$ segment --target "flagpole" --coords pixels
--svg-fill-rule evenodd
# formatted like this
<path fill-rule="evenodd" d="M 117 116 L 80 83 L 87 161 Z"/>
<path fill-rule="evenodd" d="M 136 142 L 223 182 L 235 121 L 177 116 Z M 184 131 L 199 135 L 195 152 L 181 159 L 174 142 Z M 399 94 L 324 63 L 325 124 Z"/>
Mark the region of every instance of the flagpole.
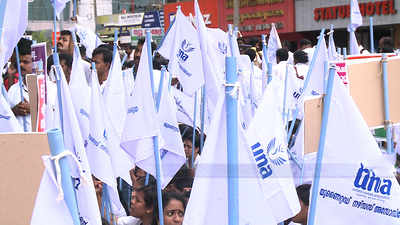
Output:
<path fill-rule="evenodd" d="M 156 174 L 157 191 L 158 207 L 158 213 L 160 225 L 164 225 L 163 214 L 162 196 L 161 185 L 161 161 L 159 151 L 158 135 L 153 137 L 154 147 L 154 154 L 155 158 Z M 151 42 L 151 35 L 150 30 L 146 30 L 147 54 L 148 52 L 148 63 L 150 75 L 151 85 L 153 96 L 154 99 L 155 92 L 154 88 L 153 63 L 152 55 Z"/>
<path fill-rule="evenodd" d="M 229 225 L 239 225 L 239 219 L 238 210 L 239 212 L 238 190 L 239 186 L 238 181 L 239 177 L 238 164 L 238 104 L 238 90 L 236 86 L 237 78 L 236 57 L 226 57 L 225 61 L 226 69 L 226 79 L 225 96 L 226 100 L 227 140 L 227 158 L 228 166 L 227 170 L 228 176 L 228 219 Z"/>
<path fill-rule="evenodd" d="M 269 80 L 268 71 L 268 65 L 267 50 L 266 39 L 266 35 L 261 35 L 262 45 L 263 59 L 265 63 L 264 63 L 267 68 L 264 69 L 268 72 L 265 74 L 263 74 L 263 76 L 267 75 L 267 77 L 263 77 L 262 80 L 262 88 L 263 92 L 264 92 L 270 79 Z"/>
<path fill-rule="evenodd" d="M 228 28 L 229 40 L 229 44 L 231 52 L 231 56 L 233 57 L 234 56 L 233 43 L 233 28 L 232 24 L 228 24 Z"/>
<path fill-rule="evenodd" d="M 312 58 L 307 74 L 306 78 L 304 82 L 303 89 L 303 94 L 304 96 L 304 91 L 306 91 L 312 72 L 314 68 L 315 63 L 317 56 L 317 54 L 320 48 L 322 38 L 324 38 L 324 34 L 325 30 L 324 27 L 321 31 L 319 36 L 317 45 Z M 290 126 L 290 127 L 287 138 L 287 142 L 289 142 L 291 136 L 292 136 L 294 125 L 294 123 L 293 122 Z M 297 116 L 299 112 L 299 107 L 297 103 L 296 109 L 294 114 L 294 118 L 297 118 Z"/>
<path fill-rule="evenodd" d="M 337 52 L 340 56 L 341 54 L 341 48 L 338 47 L 337 50 Z"/>
<path fill-rule="evenodd" d="M 344 59 L 347 59 L 347 48 L 343 48 L 343 55 Z"/>
<path fill-rule="evenodd" d="M 18 47 L 18 43 L 15 47 L 16 57 L 17 65 L 18 75 L 19 73 L 18 79 L 18 83 L 19 83 L 21 103 L 25 101 L 23 94 L 23 80 L 21 72 L 20 59 Z M 23 126 L 24 132 L 28 132 L 27 121 L 26 116 L 22 116 L 23 122 Z"/>
<path fill-rule="evenodd" d="M 64 195 L 64 200 L 68 208 L 72 218 L 74 225 L 80 225 L 79 212 L 73 184 L 72 181 L 70 172 L 69 161 L 66 157 L 61 157 L 58 162 L 60 167 L 61 174 L 57 174 L 56 178 L 59 179 L 61 175 L 61 184 Z M 67 150 L 64 149 L 63 135 L 60 129 L 52 129 L 47 132 L 49 146 L 52 157 L 58 156 Z M 53 164 L 54 167 L 54 162 L 58 161 L 54 161 Z"/>
<path fill-rule="evenodd" d="M 282 121 L 285 125 L 286 127 L 286 118 L 285 120 L 286 114 L 286 103 L 287 87 L 288 73 L 288 69 L 289 65 L 287 63 L 286 66 L 285 75 L 284 88 L 283 105 L 282 117 Z"/>
<path fill-rule="evenodd" d="M 389 96 L 388 75 L 387 65 L 388 63 L 388 58 L 387 54 L 384 53 L 382 56 L 382 65 L 383 77 L 382 75 L 383 81 L 384 102 L 385 118 L 385 123 L 384 121 L 386 131 L 387 147 L 387 152 L 390 154 L 394 153 L 393 150 L 392 129 L 392 125 L 390 119 Z"/>
<path fill-rule="evenodd" d="M 374 37 L 373 22 L 373 17 L 369 17 L 370 25 L 369 23 L 370 33 L 370 51 L 371 53 L 375 53 L 374 42 Z"/>
<path fill-rule="evenodd" d="M 194 155 L 195 149 L 196 131 L 196 127 L 197 109 L 197 95 L 198 91 L 196 91 L 194 95 L 194 108 L 193 123 L 192 146 L 191 164 L 191 168 L 194 168 Z"/>
<path fill-rule="evenodd" d="M 73 0 L 73 17 L 76 17 L 77 15 L 77 1 L 75 0 Z"/>
<path fill-rule="evenodd" d="M 334 64 L 330 64 L 329 73 L 326 96 L 324 98 L 324 102 L 322 119 L 322 123 L 320 133 L 319 145 L 317 155 L 313 184 L 312 185 L 311 202 L 309 208 L 309 212 L 308 225 L 315 225 L 315 212 L 317 207 L 317 203 L 319 184 L 321 172 L 322 162 L 323 155 L 325 146 L 326 134 L 329 116 L 330 107 L 333 87 L 334 83 L 334 77 L 336 72 Z"/>
<path fill-rule="evenodd" d="M 201 94 L 202 94 L 201 98 L 200 115 L 201 125 L 200 130 L 201 128 L 200 139 L 200 146 L 199 150 L 201 154 L 203 146 L 204 140 L 204 133 L 205 115 L 205 106 L 206 94 L 205 85 L 203 85 L 201 89 Z"/>

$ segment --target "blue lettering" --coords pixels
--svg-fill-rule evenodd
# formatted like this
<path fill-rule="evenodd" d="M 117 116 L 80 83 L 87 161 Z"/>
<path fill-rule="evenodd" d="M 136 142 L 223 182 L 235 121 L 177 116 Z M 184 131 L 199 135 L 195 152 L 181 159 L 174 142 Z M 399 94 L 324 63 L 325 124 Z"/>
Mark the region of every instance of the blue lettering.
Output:
<path fill-rule="evenodd" d="M 136 106 L 128 108 L 128 115 L 130 113 L 134 114 L 139 111 L 139 110 L 138 106 Z"/>
<path fill-rule="evenodd" d="M 391 188 L 392 184 L 391 180 L 387 179 L 384 179 L 383 182 L 384 184 L 380 187 L 380 191 L 381 193 L 386 195 L 390 195 Z"/>
<path fill-rule="evenodd" d="M 264 155 L 264 151 L 261 147 L 260 149 L 261 145 L 258 141 L 257 143 L 252 146 L 251 145 L 252 152 L 253 150 L 253 155 L 255 158 L 257 165 L 257 167 L 262 178 L 264 179 L 272 175 L 272 170 L 268 164 L 268 160 L 265 154 Z"/>
<path fill-rule="evenodd" d="M 376 176 L 374 172 L 368 168 L 364 168 L 363 164 L 361 162 L 361 165 L 357 173 L 356 177 L 354 181 L 354 185 L 356 188 L 360 188 L 364 190 L 371 191 L 385 195 L 390 195 L 391 188 L 392 184 L 391 180 L 387 179 L 383 179 L 383 182 L 380 177 Z"/>
<path fill-rule="evenodd" d="M 10 116 L 1 115 L 0 113 L 0 119 L 3 119 L 8 120 L 12 117 Z"/>
<path fill-rule="evenodd" d="M 354 182 L 354 186 L 358 188 L 363 188 L 361 189 L 365 190 L 367 189 L 367 185 L 369 178 L 369 169 L 364 169 L 362 162 L 360 167 L 357 173 L 357 175 Z M 361 176 L 362 178 L 364 171 L 366 174 L 363 179 L 361 184 L 360 185 Z"/>

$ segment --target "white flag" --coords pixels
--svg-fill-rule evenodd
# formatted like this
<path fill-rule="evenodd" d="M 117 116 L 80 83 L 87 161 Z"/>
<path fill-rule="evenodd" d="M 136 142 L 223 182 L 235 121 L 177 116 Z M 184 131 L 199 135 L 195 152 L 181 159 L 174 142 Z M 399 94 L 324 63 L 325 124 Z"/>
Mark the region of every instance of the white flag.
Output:
<path fill-rule="evenodd" d="M 400 192 L 399 184 L 394 176 L 394 166 L 386 161 L 361 114 L 339 77 L 335 76 L 330 110 L 326 133 L 325 148 L 322 163 L 320 181 L 318 187 L 315 224 L 334 225 L 350 224 L 358 225 L 367 224 L 399 224 Z"/>
<path fill-rule="evenodd" d="M 79 160 L 86 182 L 82 181 L 77 171 L 75 164 L 71 164 L 72 174 L 74 178 L 74 184 L 81 220 L 90 225 L 100 225 L 101 223 L 100 214 L 95 191 L 92 179 L 91 172 L 86 154 L 82 137 L 78 122 L 73 105 L 69 88 L 62 70 L 61 66 L 57 65 L 58 69 L 55 69 L 61 73 L 61 94 L 63 123 L 63 129 L 65 149 L 70 151 L 75 154 L 76 158 Z M 58 101 L 57 106 L 58 108 L 59 103 Z"/>
<path fill-rule="evenodd" d="M 187 206 L 183 223 L 185 225 L 201 225 L 208 224 L 213 225 L 228 224 L 228 190 L 227 159 L 227 140 L 226 117 L 226 109 L 225 96 L 221 95 L 216 107 L 213 120 L 209 132 L 197 169 L 189 201 Z M 266 200 L 263 196 L 263 192 L 260 185 L 259 170 L 257 167 L 245 138 L 244 132 L 240 125 L 238 119 L 238 142 L 239 176 L 238 183 L 239 219 L 238 224 L 243 225 L 250 224 L 255 225 L 278 224 L 272 214 L 276 210 L 268 205 Z"/>
<path fill-rule="evenodd" d="M 176 117 L 178 122 L 181 123 L 191 126 L 193 126 L 194 106 L 194 96 L 191 97 L 185 94 L 181 91 L 173 87 L 171 87 L 171 93 L 173 96 L 175 103 L 177 111 Z M 200 125 L 200 114 L 199 105 L 198 103 L 197 110 L 198 108 L 196 115 L 196 126 L 199 127 Z M 205 124 L 209 124 L 206 121 Z"/>
<path fill-rule="evenodd" d="M 336 50 L 333 34 L 334 33 L 333 28 L 330 32 L 329 37 L 328 56 L 329 61 L 334 61 L 338 60 L 338 54 Z"/>
<path fill-rule="evenodd" d="M 167 76 L 164 76 L 164 79 L 160 104 L 158 113 L 160 124 L 160 128 L 161 136 L 164 142 L 160 147 L 160 153 L 163 175 L 162 186 L 165 187 L 178 171 L 186 161 L 186 157 L 182 140 L 176 116 L 177 112 L 176 108 L 175 103 L 168 89 L 168 80 Z"/>
<path fill-rule="evenodd" d="M 273 210 L 274 217 L 277 223 L 281 222 L 296 215 L 300 211 L 300 207 L 294 184 L 287 151 L 286 133 L 282 117 L 282 111 L 279 109 L 282 104 L 282 90 L 281 85 L 278 80 L 272 80 L 265 92 L 263 99 L 248 129 L 246 135 L 250 147 L 249 152 L 253 155 L 258 167 L 260 177 L 262 181 L 262 187 L 264 195 L 269 205 Z"/>
<path fill-rule="evenodd" d="M 322 36 L 322 38 L 318 52 L 314 52 L 313 58 L 315 54 L 316 58 L 314 66 L 312 69 L 312 74 L 311 72 L 308 85 L 306 88 L 304 97 L 305 96 L 323 94 L 324 92 L 324 88 L 326 76 L 325 71 L 325 63 L 328 62 L 328 55 L 325 40 Z M 308 68 L 311 69 L 311 66 Z"/>
<path fill-rule="evenodd" d="M 2 94 L 0 92 L 0 133 L 7 132 L 23 132 L 23 130 L 17 119 L 16 119 L 14 114 L 11 110 L 10 106 Z"/>
<path fill-rule="evenodd" d="M 350 31 L 349 36 L 350 34 L 350 38 L 349 42 L 350 46 L 350 52 L 349 50 L 350 55 L 356 55 L 360 54 L 360 52 L 358 42 L 354 31 Z"/>
<path fill-rule="evenodd" d="M 28 24 L 28 0 L 21 0 L 17 1 L 13 0 L 9 0 L 5 3 L 2 1 L 1 5 L 6 3 L 4 16 L 2 15 L 4 19 L 2 24 L 2 33 L 0 39 L 0 68 L 3 68 L 6 63 L 9 59 L 13 53 L 13 51 L 26 29 Z"/>
<path fill-rule="evenodd" d="M 155 176 L 154 146 L 153 143 L 153 137 L 159 135 L 159 125 L 158 118 L 155 107 L 150 82 L 150 76 L 147 53 L 148 49 L 146 44 L 148 40 L 146 40 L 143 46 L 135 84 L 132 95 L 129 96 L 128 103 L 127 115 L 124 128 L 122 135 L 121 146 L 129 155 L 133 160 L 137 166 Z"/>
<path fill-rule="evenodd" d="M 349 25 L 348 29 L 354 31 L 360 26 L 362 25 L 362 16 L 360 12 L 359 5 L 357 0 L 349 0 L 351 1 L 350 8 L 351 8 L 350 11 L 351 22 Z"/>
<path fill-rule="evenodd" d="M 199 40 L 195 29 L 188 19 L 183 15 L 182 11 L 178 8 L 173 25 L 172 26 L 158 51 L 160 54 L 169 59 L 169 63 L 168 68 L 169 72 L 177 76 L 184 89 L 187 94 L 192 95 L 204 84 L 204 78 L 201 52 Z"/>
<path fill-rule="evenodd" d="M 60 225 L 69 225 L 74 224 L 68 207 L 64 200 L 57 201 L 59 193 L 57 181 L 55 176 L 56 172 L 51 163 L 50 156 L 42 156 L 43 163 L 45 168 L 36 198 L 34 207 L 31 219 L 31 225 L 41 225 L 45 224 Z"/>
<path fill-rule="evenodd" d="M 276 51 L 282 47 L 280 39 L 278 33 L 274 24 L 272 24 L 272 26 L 269 37 L 268 42 L 267 56 L 269 64 L 270 63 L 272 63 L 272 65 L 276 65 L 277 64 L 276 57 Z"/>
<path fill-rule="evenodd" d="M 75 25 L 76 33 L 79 37 L 80 39 L 80 43 L 86 47 L 86 56 L 90 58 L 92 57 L 92 53 L 94 49 L 98 47 L 99 45 L 104 44 L 100 39 L 94 32 L 87 28 L 79 25 Z"/>
<path fill-rule="evenodd" d="M 66 3 L 70 1 L 71 0 L 50 0 L 50 1 L 54 8 L 55 8 L 57 17 L 59 17 L 61 12 L 64 10 Z"/>
<path fill-rule="evenodd" d="M 105 118 L 105 108 L 101 100 L 100 87 L 97 74 L 92 72 L 91 81 L 92 86 L 91 91 L 91 106 L 90 110 L 91 114 L 90 119 L 90 132 L 88 135 L 88 142 L 86 150 L 89 162 L 93 175 L 100 180 L 105 183 L 108 190 L 112 211 L 114 215 L 125 216 L 125 211 L 120 201 L 118 193 L 116 179 L 110 155 L 110 149 L 108 143 L 108 135 L 106 131 Z"/>

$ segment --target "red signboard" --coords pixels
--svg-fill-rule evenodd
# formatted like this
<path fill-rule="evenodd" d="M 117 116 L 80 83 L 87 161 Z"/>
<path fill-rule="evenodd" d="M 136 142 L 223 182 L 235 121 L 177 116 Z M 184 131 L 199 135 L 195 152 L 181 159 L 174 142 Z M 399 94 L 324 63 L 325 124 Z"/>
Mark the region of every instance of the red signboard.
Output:
<path fill-rule="evenodd" d="M 218 12 L 218 5 L 220 4 L 218 0 L 198 0 L 201 12 L 202 12 L 206 26 L 209 27 L 215 28 L 220 27 L 219 24 L 220 24 Z M 165 4 L 164 9 L 165 31 L 166 29 L 167 31 L 170 23 L 173 19 L 175 14 L 176 14 L 177 6 L 181 6 L 181 9 L 184 14 L 184 15 L 189 16 L 190 12 L 193 16 L 195 15 L 194 10 L 194 1 L 184 1 L 186 2 L 171 3 Z"/>
<path fill-rule="evenodd" d="M 289 33 L 295 31 L 295 23 L 294 25 L 295 17 L 294 0 L 241 0 L 239 10 L 239 29 L 243 36 L 256 36 L 269 33 L 272 23 L 275 23 L 278 33 Z M 229 23 L 233 25 L 233 0 L 219 0 L 223 2 L 221 16 L 221 26 L 225 31 Z"/>

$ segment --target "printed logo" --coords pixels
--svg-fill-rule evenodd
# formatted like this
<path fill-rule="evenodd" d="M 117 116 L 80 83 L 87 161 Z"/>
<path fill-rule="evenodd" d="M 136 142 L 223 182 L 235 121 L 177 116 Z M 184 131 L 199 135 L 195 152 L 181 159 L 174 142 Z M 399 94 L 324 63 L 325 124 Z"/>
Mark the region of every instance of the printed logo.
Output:
<path fill-rule="evenodd" d="M 10 116 L 8 116 L 0 114 L 0 119 L 3 119 L 8 120 L 12 117 Z"/>
<path fill-rule="evenodd" d="M 136 106 L 128 108 L 128 115 L 130 113 L 134 114 L 139 111 L 139 110 L 138 106 Z"/>
<path fill-rule="evenodd" d="M 80 114 L 84 116 L 89 119 L 89 115 L 82 107 L 80 110 Z"/>
<path fill-rule="evenodd" d="M 221 54 L 226 55 L 227 53 L 227 47 L 226 43 L 225 43 L 221 41 L 219 41 L 218 44 L 218 50 L 219 50 Z"/>
<path fill-rule="evenodd" d="M 361 189 L 365 191 L 378 193 L 384 195 L 390 195 L 390 194 L 392 183 L 390 179 L 383 179 L 375 175 L 374 171 L 372 169 L 364 168 L 364 166 L 361 162 L 361 166 L 358 170 L 356 177 L 354 181 L 354 187 Z"/>
<path fill-rule="evenodd" d="M 88 223 L 81 215 L 80 220 L 80 225 L 87 225 Z"/>
<path fill-rule="evenodd" d="M 180 61 L 185 62 L 186 62 L 189 57 L 188 53 L 189 53 L 195 50 L 195 49 L 190 42 L 185 39 L 184 39 L 181 44 L 181 48 L 179 48 L 177 56 Z"/>

